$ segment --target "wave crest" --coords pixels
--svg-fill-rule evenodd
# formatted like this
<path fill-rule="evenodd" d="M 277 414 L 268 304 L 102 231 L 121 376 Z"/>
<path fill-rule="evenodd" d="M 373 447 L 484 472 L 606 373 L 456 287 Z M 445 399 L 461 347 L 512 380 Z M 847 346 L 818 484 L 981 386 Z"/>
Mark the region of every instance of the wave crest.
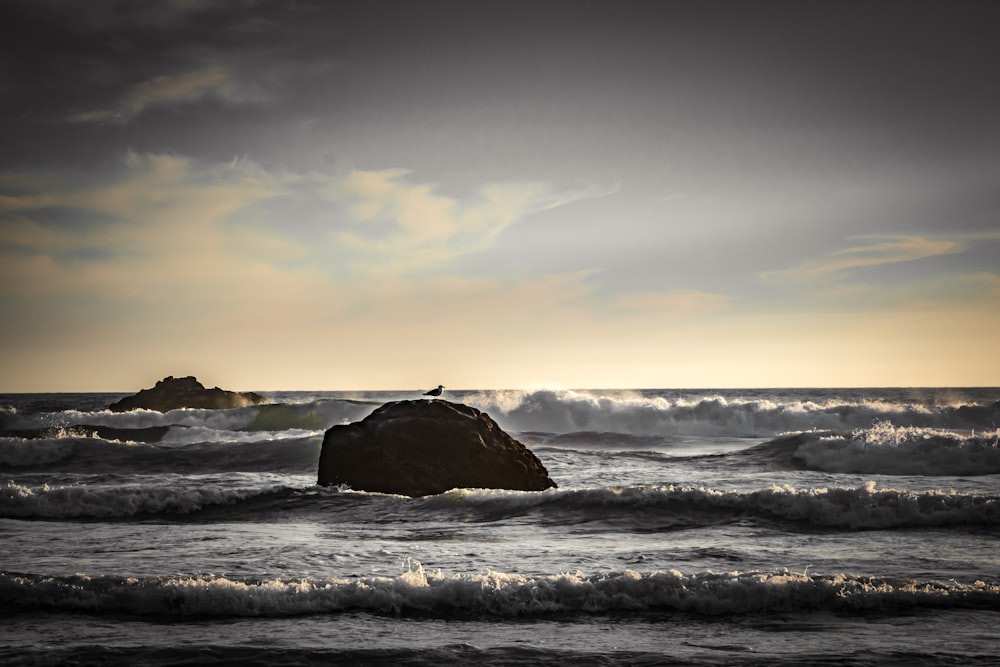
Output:
<path fill-rule="evenodd" d="M 204 486 L 195 488 L 153 487 L 137 484 L 118 486 L 80 485 L 51 487 L 47 484 L 33 487 L 10 481 L 0 487 L 0 516 L 11 518 L 38 518 L 53 519 L 76 518 L 117 518 L 154 514 L 188 514 L 216 506 L 231 505 L 246 500 L 291 491 L 284 487 L 247 489 Z"/>
<path fill-rule="evenodd" d="M 73 575 L 54 577 L 0 572 L 0 600 L 5 608 L 145 615 L 235 617 L 270 617 L 355 611 L 394 614 L 531 617 L 559 614 L 665 611 L 713 615 L 734 615 L 817 610 L 851 612 L 939 608 L 1000 609 L 1000 585 L 978 581 L 971 583 L 925 581 L 840 574 L 827 576 L 788 572 L 741 572 L 685 574 L 675 570 L 641 574 L 632 570 L 593 577 L 578 572 L 536 576 L 496 572 L 450 575 L 426 572 L 419 564 L 412 564 L 397 577 L 241 580 L 217 576 L 135 577 Z"/>
<path fill-rule="evenodd" d="M 421 500 L 425 507 L 451 511 L 462 510 L 473 511 L 487 518 L 500 517 L 530 512 L 550 512 L 561 522 L 586 521 L 612 521 L 620 528 L 622 520 L 633 520 L 639 528 L 655 526 L 660 529 L 751 517 L 767 520 L 802 522 L 819 528 L 857 530 L 922 527 L 1000 525 L 1000 496 L 939 490 L 919 492 L 895 489 L 879 489 L 873 481 L 859 487 L 800 489 L 785 485 L 754 491 L 730 491 L 678 485 L 614 487 L 595 489 L 555 489 L 542 492 L 522 492 L 479 490 L 458 490 Z"/>
<path fill-rule="evenodd" d="M 7 467 L 23 467 L 44 465 L 62 461 L 72 456 L 74 449 L 74 441 L 65 439 L 47 440 L 30 440 L 22 438 L 1 437 L 0 442 L 0 468 Z"/>
<path fill-rule="evenodd" d="M 868 427 L 881 419 L 905 426 L 960 429 L 995 429 L 1000 422 L 1000 403 L 987 404 L 936 405 L 882 400 L 827 397 L 813 401 L 797 398 L 759 397 L 715 394 L 699 395 L 688 392 L 671 395 L 634 391 L 615 391 L 603 392 L 545 389 L 530 391 L 499 391 L 475 392 L 466 397 L 467 402 L 489 413 L 507 430 L 561 433 L 587 431 L 650 435 L 662 434 L 750 437 L 772 436 L 783 432 L 813 430 L 848 430 Z"/>
<path fill-rule="evenodd" d="M 436 496 L 416 499 L 345 490 L 275 485 L 248 488 L 208 486 L 185 488 L 133 484 L 123 485 L 28 486 L 9 481 L 0 488 L 0 517 L 54 519 L 127 518 L 142 515 L 185 515 L 227 505 L 233 518 L 253 519 L 258 513 L 289 509 L 331 518 L 333 505 L 352 515 L 406 512 L 429 512 L 445 514 L 451 520 L 497 521 L 528 514 L 547 516 L 560 524 L 609 522 L 619 529 L 666 530 L 752 518 L 764 521 L 797 522 L 824 529 L 849 530 L 891 529 L 921 527 L 1000 526 L 1000 496 L 952 491 L 913 491 L 877 488 L 874 481 L 860 487 L 800 489 L 785 485 L 754 491 L 734 491 L 675 485 L 564 489 L 533 492 L 480 489 L 458 489 Z"/>
<path fill-rule="evenodd" d="M 847 435 L 832 431 L 813 431 L 786 435 L 765 443 L 749 452 L 770 455 L 791 465 L 824 472 L 835 473 L 942 476 L 974 476 L 1000 473 L 1000 430 L 977 433 L 973 431 L 965 433 L 945 430 L 910 426 L 896 426 L 886 421 L 879 421 L 868 428 L 856 429 Z"/>

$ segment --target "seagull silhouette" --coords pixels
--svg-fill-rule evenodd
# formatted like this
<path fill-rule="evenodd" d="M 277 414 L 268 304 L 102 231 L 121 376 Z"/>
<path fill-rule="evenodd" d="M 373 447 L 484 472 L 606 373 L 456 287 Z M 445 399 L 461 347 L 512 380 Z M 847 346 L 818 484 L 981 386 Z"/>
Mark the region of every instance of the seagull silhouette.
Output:
<path fill-rule="evenodd" d="M 439 384 L 437 387 L 426 392 L 422 395 L 429 396 L 441 396 L 444 386 Z"/>

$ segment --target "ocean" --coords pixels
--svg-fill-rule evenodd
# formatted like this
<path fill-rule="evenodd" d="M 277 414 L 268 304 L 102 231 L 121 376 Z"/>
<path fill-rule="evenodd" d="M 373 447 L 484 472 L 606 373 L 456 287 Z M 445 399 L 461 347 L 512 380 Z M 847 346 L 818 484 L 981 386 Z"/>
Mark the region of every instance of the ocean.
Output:
<path fill-rule="evenodd" d="M 7 394 L 0 397 L 0 659 L 4 665 L 349 665 L 999 665 L 1000 655 L 1000 389 L 918 389 L 588 390 L 446 391 L 443 398 L 480 409 L 538 456 L 559 488 L 541 492 L 459 489 L 415 499 L 316 485 L 317 465 L 325 428 L 361 419 L 388 400 L 419 398 L 420 392 L 267 392 L 268 405 L 240 409 L 109 412 L 106 407 L 126 394 Z"/>

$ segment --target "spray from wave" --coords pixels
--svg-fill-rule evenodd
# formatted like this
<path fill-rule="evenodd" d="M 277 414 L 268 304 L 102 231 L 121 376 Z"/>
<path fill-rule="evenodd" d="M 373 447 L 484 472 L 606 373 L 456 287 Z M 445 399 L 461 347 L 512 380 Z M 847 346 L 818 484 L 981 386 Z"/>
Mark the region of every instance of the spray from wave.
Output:
<path fill-rule="evenodd" d="M 689 393 L 670 395 L 632 391 L 601 392 L 545 389 L 530 391 L 495 391 L 473 392 L 466 397 L 467 402 L 490 414 L 506 429 L 516 431 L 536 431 L 554 433 L 581 432 L 611 432 L 639 435 L 660 435 L 669 434 L 746 437 L 767 437 L 790 431 L 827 430 L 845 431 L 867 427 L 878 421 L 888 421 L 896 425 L 927 428 L 970 429 L 984 430 L 1000 427 L 1000 404 L 981 405 L 974 402 L 955 405 L 827 396 L 811 401 L 794 398 L 780 400 L 772 395 L 768 397 L 710 394 L 700 396 Z"/>
<path fill-rule="evenodd" d="M 847 434 L 830 431 L 814 431 L 784 435 L 750 451 L 768 455 L 797 467 L 825 472 L 836 473 L 941 476 L 976 476 L 1000 473 L 1000 430 L 963 432 L 911 426 L 897 426 L 883 419 L 866 428 L 858 428 Z"/>

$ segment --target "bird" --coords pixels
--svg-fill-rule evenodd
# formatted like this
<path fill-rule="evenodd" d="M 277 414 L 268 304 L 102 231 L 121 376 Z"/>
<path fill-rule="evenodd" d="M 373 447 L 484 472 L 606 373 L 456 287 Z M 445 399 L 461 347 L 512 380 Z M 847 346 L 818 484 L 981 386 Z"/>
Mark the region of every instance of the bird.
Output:
<path fill-rule="evenodd" d="M 444 386 L 439 384 L 437 387 L 426 392 L 422 395 L 429 396 L 441 396 Z"/>

